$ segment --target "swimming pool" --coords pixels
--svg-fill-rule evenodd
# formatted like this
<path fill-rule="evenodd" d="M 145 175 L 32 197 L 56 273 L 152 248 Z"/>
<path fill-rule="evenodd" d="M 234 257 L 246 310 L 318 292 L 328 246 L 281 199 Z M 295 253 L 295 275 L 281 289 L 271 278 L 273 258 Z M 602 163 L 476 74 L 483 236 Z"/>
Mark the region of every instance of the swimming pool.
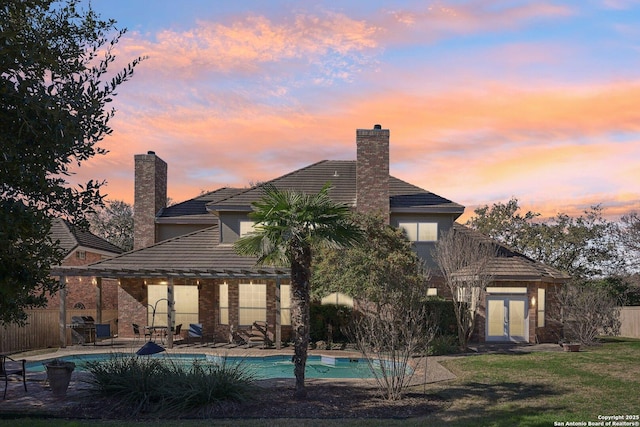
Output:
<path fill-rule="evenodd" d="M 246 357 L 203 354 L 159 354 L 151 356 L 142 356 L 157 359 L 165 359 L 174 363 L 189 366 L 196 360 L 200 363 L 207 364 L 219 364 L 224 362 L 231 365 L 241 363 L 254 374 L 257 379 L 282 378 L 295 378 L 293 370 L 294 366 L 291 360 L 291 356 L 281 355 L 258 357 Z M 341 357 L 321 356 L 312 355 L 308 357 L 306 365 L 305 378 L 326 378 L 337 379 L 360 378 L 373 378 L 373 375 L 365 359 Z M 105 361 L 113 357 L 130 357 L 135 355 L 128 353 L 98 353 L 94 354 L 88 354 L 64 356 L 62 360 L 76 362 L 76 369 L 81 371 L 85 370 L 86 362 Z M 41 372 L 45 370 L 44 364 L 53 359 L 27 363 L 26 367 L 28 372 Z"/>

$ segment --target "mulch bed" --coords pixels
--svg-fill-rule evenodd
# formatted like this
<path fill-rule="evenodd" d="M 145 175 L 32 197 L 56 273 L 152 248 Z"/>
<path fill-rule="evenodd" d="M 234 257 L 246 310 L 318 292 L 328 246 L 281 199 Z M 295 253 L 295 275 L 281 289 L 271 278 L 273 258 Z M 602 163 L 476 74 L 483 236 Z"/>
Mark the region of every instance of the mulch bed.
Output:
<path fill-rule="evenodd" d="M 381 398 L 376 388 L 325 383 L 307 384 L 307 398 L 303 400 L 294 399 L 294 386 L 275 386 L 261 389 L 249 400 L 242 402 L 224 402 L 190 414 L 181 414 L 180 418 L 223 418 L 227 419 L 278 418 L 334 419 L 365 418 L 373 419 L 386 418 L 400 419 L 426 416 L 442 408 L 446 403 L 431 395 L 415 392 L 408 393 L 400 400 L 392 401 Z M 106 401 L 98 399 L 67 409 L 66 414 L 75 418 L 126 419 L 131 417 L 130 412 Z M 135 419 L 158 418 L 158 414 L 140 414 Z M 163 415 L 159 418 L 168 418 Z"/>

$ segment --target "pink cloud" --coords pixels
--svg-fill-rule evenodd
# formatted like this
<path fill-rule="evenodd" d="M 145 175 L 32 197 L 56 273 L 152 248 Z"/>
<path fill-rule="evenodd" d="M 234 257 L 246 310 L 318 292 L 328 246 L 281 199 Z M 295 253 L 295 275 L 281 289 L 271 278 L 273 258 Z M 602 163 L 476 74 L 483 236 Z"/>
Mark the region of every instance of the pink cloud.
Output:
<path fill-rule="evenodd" d="M 492 0 L 479 0 L 456 5 L 446 5 L 442 3 L 425 3 L 421 10 L 389 10 L 387 17 L 380 26 L 388 29 L 387 35 L 392 40 L 399 40 L 406 41 L 414 38 L 424 42 L 425 38 L 432 41 L 455 34 L 465 34 L 511 28 L 519 28 L 535 20 L 566 17 L 575 14 L 574 9 L 564 5 L 558 5 L 547 2 L 527 2 L 515 5 L 503 6 Z"/>
<path fill-rule="evenodd" d="M 333 52 L 341 56 L 358 55 L 362 52 L 377 47 L 376 35 L 380 29 L 372 26 L 363 21 L 354 20 L 342 14 L 328 12 L 321 16 L 299 14 L 279 23 L 262 16 L 247 16 L 230 23 L 198 21 L 196 27 L 187 31 L 164 30 L 155 35 L 154 40 L 149 40 L 145 34 L 133 33 L 123 44 L 126 56 L 143 54 L 149 56 L 150 67 L 157 73 L 174 76 L 178 73 L 181 80 L 198 78 L 211 73 L 239 73 L 249 75 L 256 74 L 269 64 L 285 61 L 301 61 L 314 64 Z"/>

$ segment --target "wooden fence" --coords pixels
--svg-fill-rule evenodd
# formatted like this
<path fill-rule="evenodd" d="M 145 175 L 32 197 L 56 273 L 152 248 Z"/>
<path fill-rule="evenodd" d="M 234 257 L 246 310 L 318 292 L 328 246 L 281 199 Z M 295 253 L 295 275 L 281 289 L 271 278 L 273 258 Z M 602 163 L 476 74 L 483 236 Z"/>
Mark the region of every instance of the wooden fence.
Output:
<path fill-rule="evenodd" d="M 0 327 L 0 353 L 12 353 L 22 351 L 45 348 L 56 348 L 60 346 L 60 340 L 59 319 L 60 313 L 58 309 L 41 309 L 37 310 L 26 310 L 28 316 L 27 325 L 23 327 L 12 325 L 5 328 Z M 102 323 L 110 323 L 112 333 L 117 333 L 117 310 L 102 310 Z M 91 316 L 95 318 L 96 314 L 95 310 L 74 310 L 67 310 L 67 319 L 66 323 L 70 325 L 72 316 Z M 71 330 L 67 328 L 67 345 L 71 345 L 72 341 L 71 336 Z"/>
<path fill-rule="evenodd" d="M 623 307 L 621 311 L 620 319 L 621 323 L 620 336 L 622 337 L 635 338 L 640 338 L 640 306 L 631 306 L 627 307 Z"/>

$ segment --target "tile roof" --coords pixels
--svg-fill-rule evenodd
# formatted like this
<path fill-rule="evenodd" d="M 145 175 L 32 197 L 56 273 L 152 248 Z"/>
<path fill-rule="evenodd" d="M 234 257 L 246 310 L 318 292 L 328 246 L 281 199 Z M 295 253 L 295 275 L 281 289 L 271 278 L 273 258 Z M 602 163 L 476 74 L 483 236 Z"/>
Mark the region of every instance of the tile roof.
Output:
<path fill-rule="evenodd" d="M 454 222 L 454 229 L 458 232 L 464 233 L 474 238 L 490 243 L 495 246 L 497 252 L 497 256 L 490 264 L 491 271 L 494 281 L 508 281 L 512 280 L 521 281 L 539 281 L 564 282 L 570 280 L 571 276 L 559 270 L 532 259 L 523 254 L 518 252 L 475 230 L 460 224 Z"/>
<path fill-rule="evenodd" d="M 288 268 L 276 268 L 268 266 L 256 266 L 256 258 L 236 255 L 232 244 L 218 244 L 219 238 L 219 230 L 217 225 L 157 243 L 148 247 L 136 250 L 105 260 L 82 267 L 62 267 L 54 272 L 59 274 L 74 275 L 86 275 L 90 269 L 92 274 L 108 277 L 258 277 L 282 276 L 290 274 Z"/>
<path fill-rule="evenodd" d="M 175 220 L 180 218 L 187 219 L 209 219 L 213 220 L 212 215 L 207 211 L 206 206 L 209 203 L 225 199 L 235 195 L 244 190 L 244 189 L 224 187 L 217 190 L 206 193 L 192 199 L 163 208 L 158 214 L 158 218 L 162 223 L 162 219 L 167 219 L 167 221 Z"/>
<path fill-rule="evenodd" d="M 308 193 L 318 193 L 325 184 L 330 183 L 332 187 L 329 194 L 335 202 L 355 206 L 356 202 L 356 161 L 324 160 L 282 176 L 267 182 L 283 190 L 293 190 Z M 389 187 L 391 211 L 414 211 L 448 213 L 463 213 L 463 206 L 416 186 L 390 176 Z M 229 210 L 247 211 L 251 209 L 251 204 L 263 197 L 261 184 L 233 195 L 227 198 L 210 202 L 207 206 L 210 211 Z"/>
<path fill-rule="evenodd" d="M 66 255 L 73 251 L 76 247 L 83 247 L 108 252 L 115 254 L 120 254 L 124 251 L 120 248 L 86 230 L 82 230 L 74 226 L 67 221 L 60 219 L 55 219 L 52 223 L 50 234 L 52 241 L 59 241 L 61 247 Z"/>

